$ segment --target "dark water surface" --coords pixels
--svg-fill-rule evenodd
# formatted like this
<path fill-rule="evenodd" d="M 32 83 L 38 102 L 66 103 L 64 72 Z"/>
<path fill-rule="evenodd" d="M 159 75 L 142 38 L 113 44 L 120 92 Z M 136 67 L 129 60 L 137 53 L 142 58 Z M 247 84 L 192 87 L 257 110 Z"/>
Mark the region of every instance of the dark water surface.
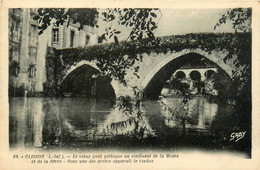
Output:
<path fill-rule="evenodd" d="M 163 106 L 157 101 L 145 101 L 141 109 L 144 114 L 141 118 L 136 115 L 128 116 L 114 106 L 113 102 L 109 100 L 83 99 L 81 98 L 60 98 L 51 100 L 50 98 L 10 98 L 9 133 L 9 142 L 11 148 L 18 148 L 65 149 L 82 149 L 110 147 L 117 147 L 134 148 L 139 147 L 143 148 L 148 147 L 164 148 L 185 147 L 208 147 L 225 149 L 229 147 L 229 136 L 221 136 L 222 133 L 232 120 L 228 120 L 228 113 L 225 108 L 215 103 L 211 103 L 205 97 L 196 97 L 189 102 L 189 110 L 188 114 L 190 118 L 185 123 L 185 133 L 183 127 L 183 122 L 172 116 L 172 113 Z M 181 102 L 181 98 L 168 98 L 163 102 L 175 109 Z"/>

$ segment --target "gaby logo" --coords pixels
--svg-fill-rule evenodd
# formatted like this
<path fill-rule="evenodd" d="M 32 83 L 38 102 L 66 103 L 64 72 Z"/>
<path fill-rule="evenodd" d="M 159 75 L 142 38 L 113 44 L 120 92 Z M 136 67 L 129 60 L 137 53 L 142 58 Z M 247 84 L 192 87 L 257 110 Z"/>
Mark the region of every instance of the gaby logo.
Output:
<path fill-rule="evenodd" d="M 230 136 L 230 138 L 231 136 L 230 141 L 235 140 L 235 142 L 236 142 L 244 137 L 246 133 L 246 131 L 242 132 L 233 132 Z"/>

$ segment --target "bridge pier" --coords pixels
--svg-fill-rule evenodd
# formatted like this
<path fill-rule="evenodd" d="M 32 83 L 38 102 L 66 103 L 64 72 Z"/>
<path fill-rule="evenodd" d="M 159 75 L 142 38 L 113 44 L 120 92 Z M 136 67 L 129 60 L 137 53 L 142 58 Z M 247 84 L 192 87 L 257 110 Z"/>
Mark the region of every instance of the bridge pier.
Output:
<path fill-rule="evenodd" d="M 125 96 L 131 96 L 129 97 L 133 98 L 135 97 L 133 88 L 129 86 L 125 86 L 117 80 L 114 80 L 114 78 L 111 82 L 111 84 L 114 89 L 116 96 L 116 97 Z"/>

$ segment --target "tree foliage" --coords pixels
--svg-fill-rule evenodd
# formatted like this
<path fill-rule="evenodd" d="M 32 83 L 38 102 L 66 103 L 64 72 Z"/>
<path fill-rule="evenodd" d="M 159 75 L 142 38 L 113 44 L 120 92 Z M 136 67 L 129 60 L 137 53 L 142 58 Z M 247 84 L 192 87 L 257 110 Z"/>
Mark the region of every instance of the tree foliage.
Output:
<path fill-rule="evenodd" d="M 215 29 L 220 26 L 227 23 L 229 21 L 231 22 L 232 26 L 232 27 L 236 32 L 238 31 L 247 32 L 251 32 L 252 13 L 252 9 L 250 8 L 233 8 L 235 9 L 230 9 L 224 14 L 222 16 L 217 23 L 214 28 Z"/>
<path fill-rule="evenodd" d="M 98 12 L 96 8 L 91 8 L 93 9 L 88 8 L 84 9 L 80 8 L 71 8 L 67 9 L 63 8 L 39 8 L 38 11 L 38 15 L 36 15 L 33 19 L 39 22 L 38 30 L 39 28 L 39 34 L 42 34 L 44 30 L 46 30 L 52 24 L 57 27 L 64 24 L 67 20 L 69 24 L 71 19 L 75 24 L 76 22 L 80 23 L 80 25 L 79 29 L 82 29 L 84 25 L 88 25 L 93 26 L 97 23 L 96 19 Z"/>
<path fill-rule="evenodd" d="M 129 8 L 106 8 L 102 13 L 101 17 L 103 21 L 110 22 L 116 21 L 117 24 L 130 28 L 130 33 L 127 39 L 134 40 L 141 40 L 144 38 L 148 38 L 151 40 L 155 39 L 154 32 L 158 26 L 158 21 L 157 19 L 160 14 L 160 9 L 151 9 L 145 8 L 147 9 Z M 44 30 L 45 30 L 52 24 L 55 26 L 63 25 L 67 20 L 69 25 L 70 20 L 75 23 L 79 23 L 80 25 L 79 30 L 83 28 L 84 25 L 87 25 L 99 27 L 98 22 L 97 23 L 99 13 L 99 9 L 93 8 L 71 8 L 67 9 L 63 8 L 38 8 L 38 15 L 34 16 L 34 20 L 37 20 L 39 24 L 38 28 L 39 30 L 39 34 L 42 34 Z M 103 39 L 114 38 L 114 42 L 118 44 L 118 39 L 117 35 L 121 33 L 121 31 L 114 29 L 110 26 L 105 29 L 105 33 L 100 36 L 102 40 Z"/>
<path fill-rule="evenodd" d="M 155 38 L 154 33 L 158 26 L 158 22 L 156 22 L 156 19 L 160 13 L 159 9 L 150 9 L 126 8 L 122 9 L 118 8 L 114 8 L 114 9 L 109 8 L 104 12 L 102 12 L 103 20 L 107 22 L 110 22 L 116 20 L 116 22 L 120 25 L 122 25 L 131 29 L 131 31 L 127 39 L 134 40 L 141 40 L 145 38 L 152 40 Z M 110 26 L 103 35 L 105 36 L 109 36 L 110 39 L 113 35 L 121 33 L 117 29 L 112 30 Z"/>
<path fill-rule="evenodd" d="M 215 29 L 220 26 L 227 23 L 228 21 L 231 22 L 232 26 L 236 33 L 239 32 L 247 32 L 251 35 L 248 37 L 247 42 L 240 41 L 236 41 L 234 47 L 230 48 L 230 52 L 228 56 L 223 60 L 228 64 L 234 67 L 236 69 L 233 71 L 232 78 L 233 82 L 232 86 L 235 87 L 235 92 L 236 99 L 240 99 L 240 101 L 248 100 L 243 103 L 250 103 L 251 99 L 251 64 L 252 60 L 251 58 L 252 52 L 251 48 L 252 48 L 251 26 L 252 22 L 252 8 L 233 8 L 235 9 L 230 9 L 224 14 L 222 16 L 217 23 L 214 28 Z"/>

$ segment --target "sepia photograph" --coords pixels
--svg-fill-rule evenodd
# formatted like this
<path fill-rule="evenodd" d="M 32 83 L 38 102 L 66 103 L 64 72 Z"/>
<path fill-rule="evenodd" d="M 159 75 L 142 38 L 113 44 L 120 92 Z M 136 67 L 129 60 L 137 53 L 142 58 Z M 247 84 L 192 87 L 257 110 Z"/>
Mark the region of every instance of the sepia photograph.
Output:
<path fill-rule="evenodd" d="M 210 154 L 223 153 L 247 160 L 252 158 L 252 25 L 253 7 L 215 8 L 130 8 L 126 7 L 114 8 L 98 8 L 81 6 L 81 8 L 8 8 L 8 65 L 8 108 L 7 119 L 8 147 L 10 152 L 22 151 L 35 152 L 37 155 L 13 154 L 12 158 L 27 159 L 44 160 L 47 156 L 37 154 L 56 153 L 81 153 L 100 152 L 100 155 L 81 155 L 89 164 L 94 157 L 98 163 L 122 163 L 140 163 L 151 164 L 155 162 L 157 157 L 152 153 L 167 153 L 158 157 L 171 161 L 182 156 L 182 153 L 197 151 Z M 55 155 L 47 157 L 53 159 L 43 163 L 79 163 L 76 156 Z M 133 153 L 130 157 L 114 154 L 115 153 Z"/>
<path fill-rule="evenodd" d="M 190 147 L 199 147 L 211 150 L 233 150 L 245 153 L 250 157 L 251 149 L 251 8 L 221 9 L 153 9 L 119 8 L 98 9 L 92 8 L 51 8 L 23 9 L 9 9 L 9 140 L 11 148 L 19 147 L 35 147 L 45 149 L 72 149 L 123 148 L 127 149 L 150 148 L 170 149 Z"/>

